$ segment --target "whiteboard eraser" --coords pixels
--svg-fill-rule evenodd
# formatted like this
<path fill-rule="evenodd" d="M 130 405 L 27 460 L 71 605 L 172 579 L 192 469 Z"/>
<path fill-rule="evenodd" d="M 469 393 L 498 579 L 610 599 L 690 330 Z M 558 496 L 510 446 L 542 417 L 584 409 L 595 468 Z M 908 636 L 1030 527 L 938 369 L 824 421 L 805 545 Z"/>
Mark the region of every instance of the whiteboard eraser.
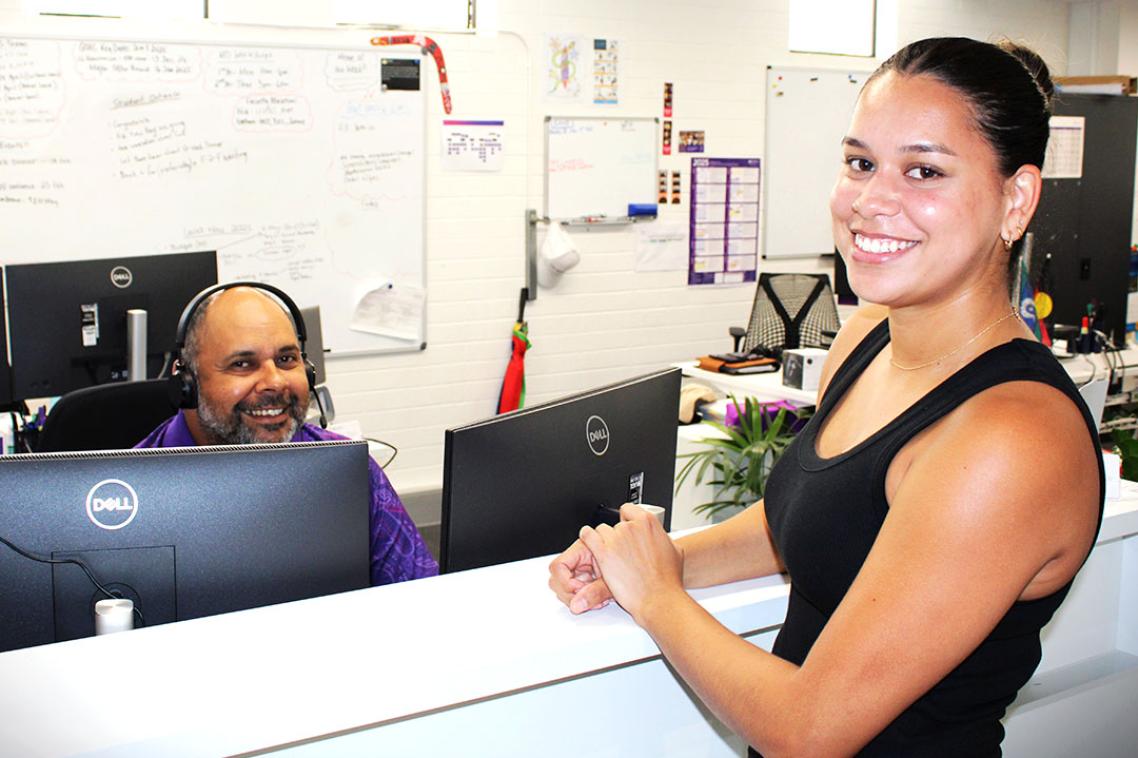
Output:
<path fill-rule="evenodd" d="M 654 203 L 648 203 L 636 204 L 630 203 L 628 206 L 628 216 L 632 217 L 649 215 L 653 216 L 657 215 L 658 206 Z"/>

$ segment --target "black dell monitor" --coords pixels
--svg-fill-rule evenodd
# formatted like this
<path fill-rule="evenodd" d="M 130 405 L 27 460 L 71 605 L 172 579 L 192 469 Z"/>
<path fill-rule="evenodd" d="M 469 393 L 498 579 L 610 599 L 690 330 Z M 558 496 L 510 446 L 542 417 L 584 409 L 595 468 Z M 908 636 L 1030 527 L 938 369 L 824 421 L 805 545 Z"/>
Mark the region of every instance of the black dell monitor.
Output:
<path fill-rule="evenodd" d="M 134 627 L 160 624 L 369 587 L 370 559 L 368 448 L 366 442 L 344 441 L 0 456 L 0 476 L 6 495 L 0 497 L 0 537 L 12 545 L 0 544 L 0 651 L 94 635 L 94 604 L 106 597 L 78 565 L 71 563 L 46 564 L 20 554 L 13 547 L 40 558 L 80 560 L 108 592 L 133 600 L 140 613 Z"/>
<path fill-rule="evenodd" d="M 611 520 L 612 510 L 627 502 L 653 504 L 665 508 L 665 528 L 670 528 L 681 377 L 679 369 L 668 369 L 446 431 L 441 523 L 440 570 L 452 572 L 556 553 L 571 545 L 582 526 Z"/>
<path fill-rule="evenodd" d="M 157 378 L 175 341 L 175 330 L 183 307 L 197 292 L 218 282 L 216 252 L 210 251 L 106 259 L 8 265 L 3 269 L 7 299 L 11 392 L 13 400 L 58 396 L 79 388 L 128 379 L 127 310 L 138 309 L 147 311 L 146 378 Z"/>

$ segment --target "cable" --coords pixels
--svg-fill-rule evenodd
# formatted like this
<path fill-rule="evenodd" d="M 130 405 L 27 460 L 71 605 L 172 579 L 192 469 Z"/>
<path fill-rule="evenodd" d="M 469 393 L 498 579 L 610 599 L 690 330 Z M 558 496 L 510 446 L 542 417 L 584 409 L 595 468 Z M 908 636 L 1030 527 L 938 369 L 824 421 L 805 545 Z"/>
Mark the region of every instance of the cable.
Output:
<path fill-rule="evenodd" d="M 92 572 L 83 561 L 74 558 L 54 559 L 36 555 L 19 547 L 3 537 L 0 537 L 0 542 L 8 547 L 21 556 L 30 560 L 51 565 L 73 564 L 79 566 L 97 589 L 109 599 L 123 599 L 122 594 L 110 591 L 97 580 Z M 140 626 L 145 626 L 145 621 L 139 604 L 135 603 L 132 608 L 138 618 Z"/>
<path fill-rule="evenodd" d="M 1108 393 L 1112 390 L 1115 384 L 1117 375 L 1121 382 L 1121 374 L 1125 374 L 1125 368 L 1122 356 L 1122 350 L 1114 346 L 1105 333 L 1099 330 L 1094 330 L 1094 334 L 1108 368 Z"/>
<path fill-rule="evenodd" d="M 156 378 L 164 378 L 167 376 L 167 372 L 171 369 L 173 354 L 170 350 L 163 353 L 163 361 Z"/>
<path fill-rule="evenodd" d="M 1095 381 L 1097 374 L 1097 365 L 1090 359 L 1088 354 L 1080 353 L 1079 355 L 1091 368 L 1091 373 L 1089 378 L 1084 382 L 1078 385 L 1078 389 L 1084 387 Z"/>
<path fill-rule="evenodd" d="M 1095 334 L 1099 342 L 1108 371 L 1107 384 L 1108 392 L 1110 392 L 1115 380 L 1116 363 L 1113 346 L 1104 333 L 1096 330 Z"/>
<path fill-rule="evenodd" d="M 385 469 L 394 461 L 398 454 L 398 448 L 394 445 L 385 441 L 370 437 L 364 437 L 364 439 L 370 443 L 373 443 L 384 446 L 391 449 L 392 451 L 391 457 L 386 460 L 386 462 L 379 464 L 381 469 Z"/>

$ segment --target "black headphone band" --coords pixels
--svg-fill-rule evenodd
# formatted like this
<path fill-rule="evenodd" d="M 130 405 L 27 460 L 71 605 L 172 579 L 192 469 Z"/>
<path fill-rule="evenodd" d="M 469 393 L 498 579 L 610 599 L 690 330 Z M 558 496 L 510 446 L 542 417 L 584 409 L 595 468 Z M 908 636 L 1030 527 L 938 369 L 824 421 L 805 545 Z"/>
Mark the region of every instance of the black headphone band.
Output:
<path fill-rule="evenodd" d="M 239 287 L 247 287 L 271 294 L 287 309 L 291 317 L 302 354 L 305 354 L 306 328 L 302 314 L 295 302 L 282 290 L 272 285 L 251 281 L 235 281 L 210 286 L 195 295 L 184 308 L 177 326 L 174 350 L 175 359 L 180 360 L 185 344 L 189 324 L 194 314 L 206 299 L 217 293 Z"/>
<path fill-rule="evenodd" d="M 196 378 L 182 363 L 182 355 L 190 323 L 195 313 L 210 296 L 223 291 L 239 287 L 248 287 L 274 296 L 278 302 L 286 308 L 292 320 L 299 346 L 309 391 L 315 394 L 317 405 L 320 410 L 320 423 L 322 428 L 326 428 L 327 422 L 321 401 L 316 389 L 316 366 L 308 360 L 305 350 L 306 338 L 306 328 L 302 314 L 295 302 L 285 293 L 275 286 L 251 281 L 235 281 L 211 286 L 198 293 L 185 307 L 178 322 L 174 352 L 174 370 L 168 380 L 168 394 L 173 406 L 184 409 L 193 409 L 198 407 L 198 391 Z"/>

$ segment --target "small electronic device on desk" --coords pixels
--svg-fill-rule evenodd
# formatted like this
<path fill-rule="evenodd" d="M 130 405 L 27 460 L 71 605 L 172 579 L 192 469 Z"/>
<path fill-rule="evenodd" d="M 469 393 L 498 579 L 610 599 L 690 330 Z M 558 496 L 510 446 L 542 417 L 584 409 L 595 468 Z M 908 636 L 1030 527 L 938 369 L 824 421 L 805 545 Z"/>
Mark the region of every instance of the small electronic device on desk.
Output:
<path fill-rule="evenodd" d="M 800 390 L 816 391 L 819 387 L 822 370 L 828 351 L 820 348 L 809 347 L 783 351 L 783 384 Z"/>

